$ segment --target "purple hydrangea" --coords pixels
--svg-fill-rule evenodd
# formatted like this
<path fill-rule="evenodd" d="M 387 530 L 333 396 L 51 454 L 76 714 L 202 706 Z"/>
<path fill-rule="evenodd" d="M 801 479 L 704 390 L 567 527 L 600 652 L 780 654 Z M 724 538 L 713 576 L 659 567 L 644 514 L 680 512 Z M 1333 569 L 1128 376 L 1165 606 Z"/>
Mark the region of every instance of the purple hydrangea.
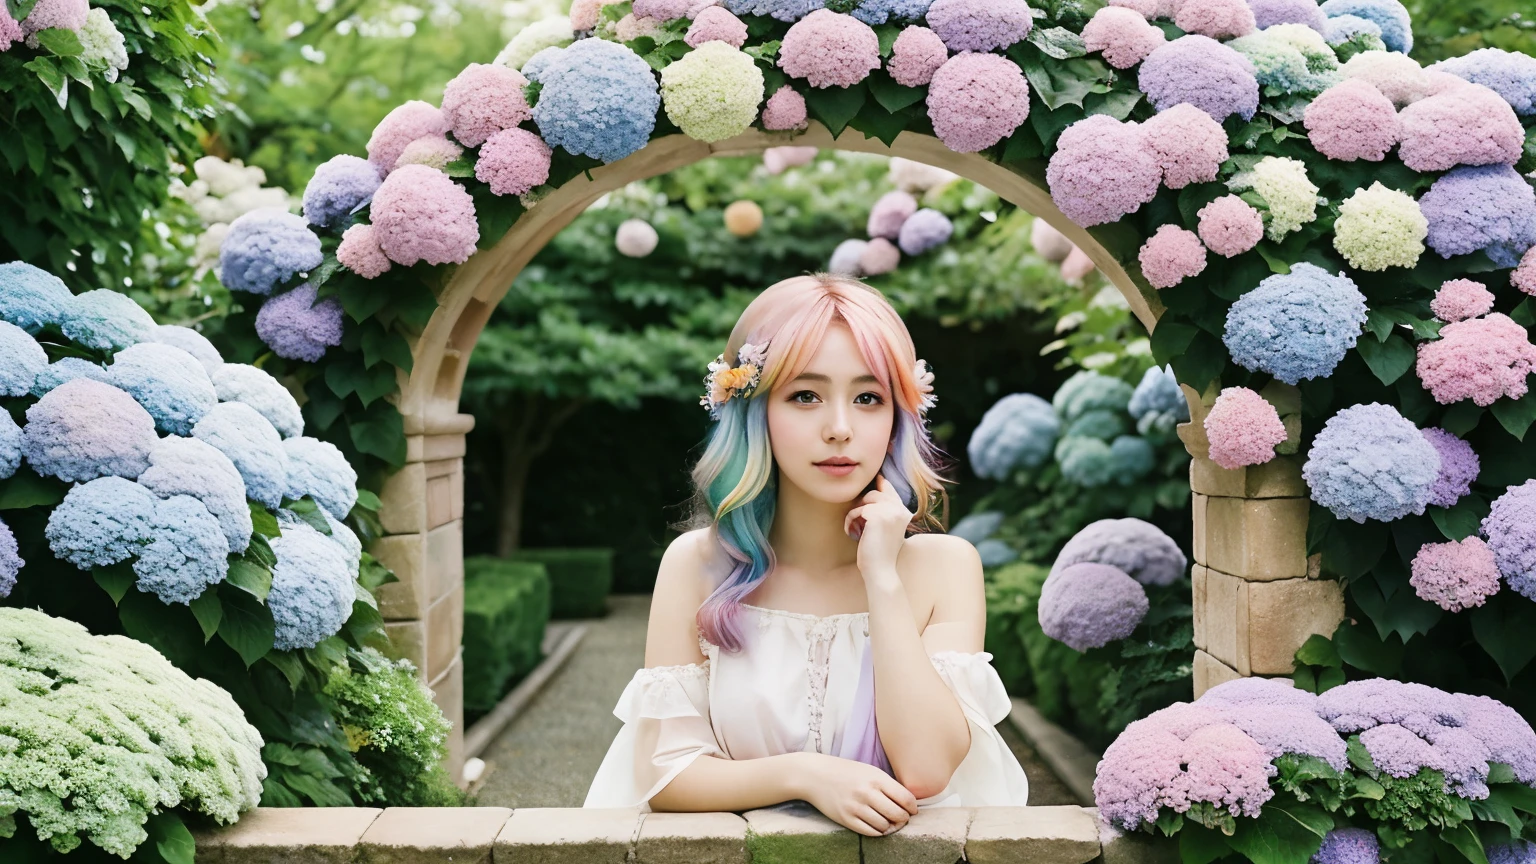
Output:
<path fill-rule="evenodd" d="M 111 374 L 99 364 L 77 357 L 64 357 L 50 364 L 37 375 L 31 390 L 31 395 L 40 397 L 68 381 L 83 377 L 109 384 L 111 383 Z"/>
<path fill-rule="evenodd" d="M 1493 502 L 1489 515 L 1481 522 L 1481 530 L 1494 554 L 1501 575 L 1512 589 L 1529 599 L 1536 600 L 1536 478 L 1521 485 L 1508 487 L 1505 493 Z"/>
<path fill-rule="evenodd" d="M 31 335 L 21 328 L 8 322 L 0 321 L 0 396 L 22 397 L 31 391 L 38 375 L 44 371 L 49 364 L 47 354 L 41 346 Z"/>
<path fill-rule="evenodd" d="M 1328 721 L 1342 734 L 1361 732 L 1382 724 L 1397 724 L 1416 734 L 1427 736 L 1444 727 L 1458 727 L 1464 725 L 1467 709 L 1453 695 L 1426 685 L 1381 678 L 1354 680 L 1319 694 L 1316 707 L 1319 716 Z"/>
<path fill-rule="evenodd" d="M 1375 832 L 1361 828 L 1345 827 L 1331 830 L 1326 834 L 1318 851 L 1311 858 L 1312 864 L 1380 864 L 1380 847 Z"/>
<path fill-rule="evenodd" d="M 303 215 L 310 225 L 335 227 L 369 202 L 382 181 L 378 168 L 365 159 L 347 154 L 340 154 L 317 167 L 303 193 Z"/>
<path fill-rule="evenodd" d="M 1431 67 L 1494 90 L 1520 115 L 1536 114 L 1536 58 L 1526 54 L 1490 47 L 1475 50 L 1465 55 L 1441 61 Z"/>
<path fill-rule="evenodd" d="M 1467 493 L 1480 472 L 1480 459 L 1469 443 L 1441 428 L 1431 427 L 1422 430 L 1422 434 L 1436 450 L 1440 458 L 1440 470 L 1430 493 L 1429 503 L 1441 507 L 1452 507 Z"/>
<path fill-rule="evenodd" d="M 1536 785 L 1536 733 L 1528 721 L 1512 708 L 1487 696 L 1458 694 L 1457 698 L 1465 712 L 1465 722 L 1461 728 L 1480 739 L 1487 746 L 1495 761 L 1509 765 L 1518 781 L 1528 786 Z"/>
<path fill-rule="evenodd" d="M 934 0 L 860 0 L 859 5 L 852 13 L 858 19 L 871 26 L 885 23 L 889 21 L 915 21 L 924 17 L 928 12 Z"/>
<path fill-rule="evenodd" d="M 340 450 L 331 443 L 304 436 L 298 436 L 283 441 L 283 448 L 287 454 L 289 467 L 287 497 L 296 500 L 307 495 L 338 520 L 346 518 L 357 500 L 357 475 Z"/>
<path fill-rule="evenodd" d="M 120 477 L 102 477 L 73 487 L 49 516 L 44 532 L 54 556 L 84 570 L 120 563 L 132 557 L 151 536 L 151 524 L 158 499 L 139 484 Z"/>
<path fill-rule="evenodd" d="M 1372 403 L 1345 408 L 1329 419 L 1315 438 L 1302 472 L 1313 501 L 1329 509 L 1338 518 L 1363 523 L 1367 518 L 1390 522 L 1410 513 L 1422 515 L 1440 472 L 1440 460 L 1436 450 L 1413 423 L 1402 416 L 1394 406 Z"/>
<path fill-rule="evenodd" d="M 779 21 L 794 22 L 799 20 L 815 10 L 824 8 L 826 0 L 724 0 L 724 5 L 729 11 L 738 16 L 754 15 L 771 17 Z"/>
<path fill-rule="evenodd" d="M 1524 840 L 1518 839 L 1510 843 L 1490 844 L 1486 850 L 1489 864 L 1536 864 L 1536 843 Z"/>
<path fill-rule="evenodd" d="M 794 24 L 784 36 L 777 64 L 792 78 L 802 79 L 815 88 L 852 87 L 881 66 L 878 36 L 870 26 L 850 16 L 819 8 Z"/>
<path fill-rule="evenodd" d="M 572 154 L 589 156 L 607 163 L 626 157 L 647 145 L 661 100 L 657 81 L 648 63 L 624 45 L 600 39 L 583 39 L 562 50 L 541 72 L 542 90 L 532 115 L 544 140 L 552 146 L 562 147 Z"/>
<path fill-rule="evenodd" d="M 287 490 L 288 470 L 287 457 L 278 434 L 269 421 L 250 406 L 240 402 L 223 402 L 211 409 L 192 431 L 194 437 L 209 444 L 226 456 L 238 470 L 244 483 L 247 497 L 271 508 L 279 507 Z"/>
<path fill-rule="evenodd" d="M 1207 36 L 1188 34 L 1155 49 L 1139 68 L 1139 87 L 1156 109 L 1162 111 L 1181 103 L 1189 103 L 1209 114 L 1219 122 L 1234 114 L 1248 121 L 1258 111 L 1259 85 L 1253 63 L 1237 51 Z"/>
<path fill-rule="evenodd" d="M 328 347 L 339 345 L 342 340 L 344 311 L 338 297 L 330 297 L 317 301 L 318 288 L 307 282 L 292 291 L 272 297 L 263 303 L 255 322 L 257 334 L 278 356 L 312 363 L 322 359 Z"/>
<path fill-rule="evenodd" d="M 1162 170 L 1155 154 L 1146 144 L 1142 126 L 1133 122 L 1123 122 L 1107 115 L 1092 115 L 1069 126 L 1062 133 L 1047 166 L 1046 176 L 1053 202 L 1069 218 L 1083 227 L 1115 222 L 1154 198 L 1162 180 Z"/>
<path fill-rule="evenodd" d="M 1201 705 L 1214 704 L 1237 707 L 1251 707 L 1260 710 L 1302 710 L 1315 714 L 1317 699 L 1316 695 L 1293 686 L 1288 679 L 1273 679 L 1257 677 L 1241 677 L 1217 685 L 1207 690 L 1198 700 Z"/>
<path fill-rule="evenodd" d="M 1058 555 L 1052 567 L 1053 574 L 1080 563 L 1093 563 L 1111 566 L 1125 573 L 1141 584 L 1158 586 L 1172 584 L 1185 575 L 1188 561 L 1173 539 L 1152 524 L 1141 519 L 1129 518 L 1103 519 L 1089 524 L 1070 539 Z"/>
<path fill-rule="evenodd" d="M 972 468 L 979 477 L 996 480 L 1005 479 L 1016 467 L 1035 468 L 1051 457 L 1060 428 L 1060 420 L 1050 403 L 1037 395 L 1026 393 L 1016 393 L 1004 397 L 987 410 L 971 437 L 967 449 Z"/>
<path fill-rule="evenodd" d="M 1254 705 L 1226 705 L 1222 710 L 1226 721 L 1239 728 L 1263 748 L 1271 760 L 1288 754 L 1320 759 L 1340 772 L 1348 768 L 1347 743 L 1330 725 L 1311 711 L 1299 708 L 1266 708 L 1261 710 Z"/>
<path fill-rule="evenodd" d="M 98 351 L 118 351 L 138 343 L 152 340 L 157 326 L 149 314 L 126 295 L 107 289 L 97 289 L 74 296 L 65 305 L 60 315 L 58 323 L 65 336 L 76 342 Z"/>
<path fill-rule="evenodd" d="M 904 191 L 897 190 L 886 193 L 879 198 L 871 208 L 866 225 L 867 234 L 871 237 L 882 237 L 893 240 L 899 237 L 902 225 L 918 210 L 918 203 L 912 195 Z"/>
<path fill-rule="evenodd" d="M 978 152 L 994 145 L 1011 135 L 1027 119 L 1029 111 L 1029 87 L 1021 68 L 1008 58 L 996 54 L 964 52 L 947 60 L 931 77 L 926 106 L 935 134 L 947 147 L 957 152 Z"/>
<path fill-rule="evenodd" d="M 154 594 L 165 604 L 188 604 L 202 594 L 208 586 L 222 581 L 228 573 L 229 544 L 219 522 L 198 499 L 182 494 L 157 502 L 149 527 L 148 542 L 140 549 L 133 565 L 138 590 Z"/>
<path fill-rule="evenodd" d="M 1320 33 L 1324 32 L 1326 17 L 1315 0 L 1249 0 L 1249 5 L 1253 12 L 1256 26 L 1259 30 L 1278 24 L 1292 23 L 1305 25 Z"/>
<path fill-rule="evenodd" d="M 319 237 L 310 230 L 304 218 L 277 207 L 263 207 L 250 211 L 234 219 L 220 248 L 219 263 L 219 280 L 230 290 L 261 294 L 270 293 L 276 285 L 320 266 L 323 256 Z"/>
<path fill-rule="evenodd" d="M 272 538 L 270 543 L 277 560 L 267 601 L 276 625 L 274 647 L 281 650 L 312 647 L 339 631 L 351 613 L 356 591 L 348 574 L 345 554 L 341 547 L 307 524 L 288 523 L 280 537 Z"/>
<path fill-rule="evenodd" d="M 63 282 L 55 276 L 32 265 L 19 261 L 0 264 L 0 318 L 33 333 L 45 326 L 58 321 L 72 294 Z"/>
<path fill-rule="evenodd" d="M 174 435 L 188 435 L 192 427 L 219 400 L 213 385 L 203 366 L 190 354 L 173 346 L 151 342 L 146 342 L 125 349 L 117 354 L 107 371 L 112 385 L 130 394 L 154 418 L 157 428 Z"/>
<path fill-rule="evenodd" d="M 1421 211 L 1429 221 L 1428 244 L 1445 258 L 1484 249 L 1500 268 L 1515 268 L 1525 250 L 1536 244 L 1536 190 L 1509 165 L 1459 166 L 1438 178 L 1419 201 Z"/>
<path fill-rule="evenodd" d="M 8 411 L 0 411 L 0 479 L 7 479 L 14 475 L 23 458 L 23 433 Z"/>
<path fill-rule="evenodd" d="M 148 455 L 157 441 L 153 417 L 127 393 L 115 387 L 87 378 L 79 378 L 59 385 L 26 410 L 27 422 L 23 429 L 23 451 L 27 461 L 38 474 L 57 477 L 66 482 L 82 481 L 108 475 L 135 478 L 148 466 Z"/>
<path fill-rule="evenodd" d="M 1004 49 L 1027 38 L 1033 24 L 1032 12 L 1025 0 L 933 0 L 926 14 L 926 25 L 937 33 L 951 51 L 989 52 L 995 50 Z"/>
<path fill-rule="evenodd" d="M 176 325 L 162 325 L 157 328 L 151 341 L 180 348 L 195 357 L 208 374 L 212 375 L 223 363 L 222 357 L 215 346 L 202 334 L 190 328 Z"/>
<path fill-rule="evenodd" d="M 1149 601 L 1143 586 L 1118 568 L 1104 564 L 1085 562 L 1054 570 L 1043 586 L 1038 605 L 1039 622 L 1044 634 L 1080 652 L 1128 637 L 1142 621 L 1149 609 Z"/>
<path fill-rule="evenodd" d="M 285 438 L 301 434 L 303 427 L 302 413 L 292 393 L 268 372 L 255 366 L 231 363 L 223 366 L 211 377 L 219 399 L 224 402 L 243 402 L 267 419 L 273 428 Z"/>
<path fill-rule="evenodd" d="M 1293 265 L 1289 274 L 1270 275 L 1235 302 L 1228 312 L 1223 340 L 1235 362 L 1246 369 L 1263 371 L 1288 384 L 1297 384 L 1300 380 L 1327 377 L 1355 344 L 1367 317 L 1365 297 L 1344 273 L 1332 274 L 1315 265 L 1303 262 Z"/>
<path fill-rule="evenodd" d="M 234 463 L 221 451 L 197 438 L 168 436 L 159 442 L 149 454 L 150 467 L 139 476 L 138 483 L 160 497 L 189 496 L 198 499 L 218 521 L 230 551 L 242 554 L 248 547 L 253 529 L 253 520 L 247 501 L 245 483 Z"/>
<path fill-rule="evenodd" d="M 1445 791 L 1470 799 L 1487 798 L 1488 748 L 1474 736 L 1462 729 L 1446 727 L 1432 727 L 1425 737 L 1397 724 L 1385 723 L 1363 731 L 1359 737 L 1376 767 L 1388 775 L 1399 778 L 1411 777 L 1426 768 L 1441 772 L 1445 779 Z"/>
<path fill-rule="evenodd" d="M 1407 54 L 1412 50 L 1413 40 L 1410 16 L 1406 8 L 1397 0 L 1327 0 L 1319 7 L 1330 18 L 1346 15 L 1353 15 L 1376 23 L 1381 29 L 1381 37 L 1389 50 Z"/>
<path fill-rule="evenodd" d="M 4 521 L 0 519 L 0 598 L 9 597 L 16 583 L 19 571 L 25 564 L 25 560 L 20 557 L 18 544 L 12 531 Z"/>
<path fill-rule="evenodd" d="M 949 218 L 939 211 L 929 208 L 923 208 L 914 213 L 901 227 L 897 243 L 904 254 L 911 256 L 923 254 L 947 242 L 953 234 L 953 225 Z"/>

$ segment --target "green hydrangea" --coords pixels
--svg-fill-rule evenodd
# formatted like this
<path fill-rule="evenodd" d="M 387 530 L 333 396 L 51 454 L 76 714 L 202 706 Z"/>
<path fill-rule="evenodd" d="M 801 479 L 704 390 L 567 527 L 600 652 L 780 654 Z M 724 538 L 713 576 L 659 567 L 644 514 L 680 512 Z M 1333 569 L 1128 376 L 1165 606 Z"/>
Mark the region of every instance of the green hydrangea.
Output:
<path fill-rule="evenodd" d="M 1316 94 L 1342 80 L 1336 55 L 1320 34 L 1305 24 L 1276 24 L 1261 31 L 1229 41 L 1228 46 L 1240 52 L 1253 63 L 1259 81 L 1268 96 L 1297 93 Z"/>
<path fill-rule="evenodd" d="M 1261 197 L 1268 212 L 1266 235 L 1275 242 L 1315 219 L 1319 188 L 1308 179 L 1305 163 L 1294 158 L 1267 156 L 1258 161 L 1249 171 L 1240 173 L 1228 181 L 1229 187 L 1237 191 L 1251 189 Z"/>
<path fill-rule="evenodd" d="M 756 118 L 765 92 L 764 76 L 751 57 L 724 41 L 707 41 L 661 71 L 661 96 L 667 116 L 685 135 L 704 142 L 720 141 L 745 132 Z"/>
<path fill-rule="evenodd" d="M 1380 271 L 1392 266 L 1414 267 L 1424 250 L 1428 229 L 1428 221 L 1415 200 L 1407 194 L 1385 187 L 1378 180 L 1368 188 L 1358 190 L 1341 204 L 1339 215 L 1334 225 L 1334 246 L 1354 268 L 1370 271 Z"/>
<path fill-rule="evenodd" d="M 493 62 L 518 71 L 535 54 L 548 47 L 566 47 L 574 41 L 574 32 L 567 16 L 561 15 L 533 22 L 523 28 L 508 42 Z"/>
<path fill-rule="evenodd" d="M 228 693 L 208 681 L 189 677 L 148 645 L 120 635 L 92 636 L 83 625 L 30 609 L 0 608 L 0 837 L 14 836 L 17 811 L 24 812 L 39 837 L 60 852 L 70 852 L 85 839 L 126 860 L 148 835 L 143 826 L 152 812 L 187 806 L 228 824 L 259 803 L 266 771 L 260 755 L 263 740 Z"/>

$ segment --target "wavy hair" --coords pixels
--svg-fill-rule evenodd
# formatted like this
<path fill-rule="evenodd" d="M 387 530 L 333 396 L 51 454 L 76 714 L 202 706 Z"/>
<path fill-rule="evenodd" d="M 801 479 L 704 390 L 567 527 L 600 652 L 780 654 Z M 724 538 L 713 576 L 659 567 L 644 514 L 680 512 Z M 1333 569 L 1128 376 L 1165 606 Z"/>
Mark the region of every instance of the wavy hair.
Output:
<path fill-rule="evenodd" d="M 705 638 L 729 651 L 739 651 L 743 644 L 739 615 L 741 602 L 774 570 L 776 558 L 767 538 L 776 508 L 777 475 L 769 439 L 766 398 L 778 381 L 793 381 L 808 367 L 833 322 L 846 323 L 868 368 L 896 399 L 892 446 L 880 470 L 914 514 L 909 532 L 945 531 L 948 518 L 948 495 L 942 484 L 955 482 L 939 475 L 952 464 L 932 440 L 919 411 L 922 396 L 915 375 L 917 359 L 914 344 L 904 322 L 880 292 L 855 279 L 824 272 L 788 278 L 767 288 L 746 307 L 729 336 L 724 355 L 733 363 L 743 344 L 769 345 L 759 383 L 751 398 L 731 398 L 720 408 L 719 418 L 707 436 L 703 453 L 692 470 L 693 495 L 687 529 L 708 528 L 734 564 L 730 573 L 700 606 L 695 619 Z"/>

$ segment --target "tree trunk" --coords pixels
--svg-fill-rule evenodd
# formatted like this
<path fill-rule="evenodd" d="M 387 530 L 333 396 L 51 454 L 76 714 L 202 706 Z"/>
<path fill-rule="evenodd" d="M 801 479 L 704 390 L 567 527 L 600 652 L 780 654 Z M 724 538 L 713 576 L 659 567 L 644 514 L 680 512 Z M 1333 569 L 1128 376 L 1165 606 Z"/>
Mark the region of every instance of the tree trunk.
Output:
<path fill-rule="evenodd" d="M 498 430 L 502 438 L 501 500 L 496 554 L 502 557 L 509 556 L 520 547 L 522 521 L 528 476 L 535 460 L 549 448 L 556 431 L 589 400 L 583 398 L 550 403 L 533 393 L 528 393 L 523 401 L 522 409 L 515 418 L 510 410 L 498 417 Z"/>

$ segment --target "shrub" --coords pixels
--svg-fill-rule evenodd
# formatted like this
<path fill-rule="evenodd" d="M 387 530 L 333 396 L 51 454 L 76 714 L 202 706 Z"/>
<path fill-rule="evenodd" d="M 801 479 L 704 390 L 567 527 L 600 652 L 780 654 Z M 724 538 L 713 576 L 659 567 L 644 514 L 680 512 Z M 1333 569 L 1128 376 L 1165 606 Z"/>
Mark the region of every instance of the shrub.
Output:
<path fill-rule="evenodd" d="M 474 557 L 465 560 L 464 686 L 466 714 L 487 712 L 493 708 L 505 693 L 540 662 L 545 626 L 550 616 L 550 580 L 545 565 L 534 562 L 515 562 L 489 557 Z"/>
<path fill-rule="evenodd" d="M 606 600 L 612 585 L 613 550 L 604 548 L 550 548 L 519 549 L 510 556 L 510 560 L 541 563 L 546 567 L 550 586 L 550 617 L 554 619 L 589 618 L 601 617 L 606 614 L 607 607 Z"/>

